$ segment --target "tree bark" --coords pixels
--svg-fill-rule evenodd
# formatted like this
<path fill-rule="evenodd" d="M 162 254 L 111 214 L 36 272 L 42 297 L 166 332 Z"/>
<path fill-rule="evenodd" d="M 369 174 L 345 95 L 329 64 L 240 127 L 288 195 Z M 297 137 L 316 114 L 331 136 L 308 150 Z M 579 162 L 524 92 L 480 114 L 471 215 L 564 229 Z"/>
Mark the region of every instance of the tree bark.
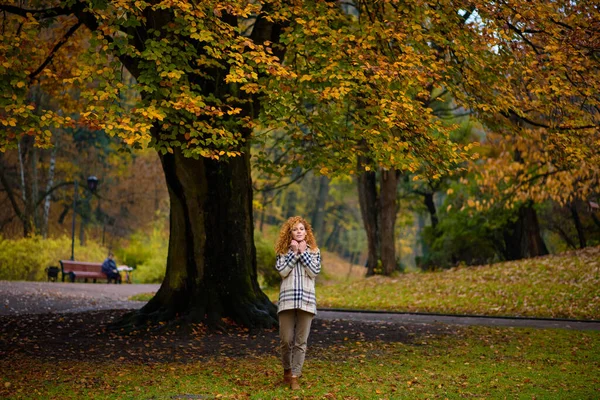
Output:
<path fill-rule="evenodd" d="M 38 149 L 34 146 L 32 146 L 31 155 L 31 195 L 29 199 L 31 203 L 30 207 L 32 215 L 33 225 L 36 232 L 39 232 L 41 223 L 40 222 L 38 209 L 37 205 L 39 197 L 38 176 L 38 161 L 39 153 Z"/>
<path fill-rule="evenodd" d="M 55 146 L 51 152 L 47 183 L 46 188 L 46 194 L 44 200 L 42 223 L 41 229 L 43 238 L 47 238 L 49 225 L 49 214 L 51 203 L 51 195 L 49 194 L 54 184 L 54 179 L 56 160 L 58 146 L 55 142 Z"/>
<path fill-rule="evenodd" d="M 380 210 L 379 215 L 380 219 L 379 223 L 381 235 L 380 241 L 381 249 L 381 264 L 383 274 L 389 276 L 396 268 L 395 235 L 394 231 L 397 211 L 397 202 L 396 198 L 398 181 L 398 173 L 394 170 L 383 170 L 380 176 Z"/>
<path fill-rule="evenodd" d="M 23 224 L 23 236 L 26 237 L 32 233 L 34 228 L 32 219 L 30 195 L 30 188 L 28 184 L 29 180 L 28 177 L 29 170 L 26 166 L 26 159 L 28 152 L 30 140 L 29 135 L 21 140 L 18 144 L 19 167 L 21 192 L 23 203 L 23 211 L 20 217 Z"/>
<path fill-rule="evenodd" d="M 587 247 L 584 229 L 576 207 L 576 203 L 572 202 L 569 207 L 575 226 L 578 235 L 579 243 L 580 248 L 584 248 Z"/>
<path fill-rule="evenodd" d="M 17 198 L 18 197 L 17 193 L 13 190 L 13 186 L 9 180 L 6 171 L 3 161 L 3 155 L 4 154 L 0 153 L 0 183 L 3 187 L 7 195 L 9 201 L 13 209 L 14 214 L 21 221 L 24 226 L 26 225 L 26 219 L 18 203 Z"/>
<path fill-rule="evenodd" d="M 80 214 L 79 229 L 79 242 L 82 247 L 86 245 L 85 240 L 85 231 L 87 224 L 87 216 L 85 211 L 80 209 L 79 216 Z M 83 199 L 79 199 L 81 200 L 79 202 L 81 207 L 83 207 Z"/>
<path fill-rule="evenodd" d="M 375 269 L 378 268 L 378 260 L 380 260 L 380 234 L 378 212 L 378 200 L 376 180 L 376 174 L 372 171 L 364 171 L 362 164 L 366 161 L 363 157 L 359 157 L 358 164 L 358 170 L 364 172 L 358 173 L 358 194 L 361 213 L 364 227 L 366 232 L 368 249 L 367 264 L 367 276 L 371 276 L 375 274 Z"/>
<path fill-rule="evenodd" d="M 516 221 L 508 226 L 504 233 L 506 253 L 505 255 L 508 260 L 515 260 L 545 255 L 549 254 L 546 246 L 541 236 L 537 215 L 532 203 L 530 202 L 521 206 L 518 212 L 518 217 Z"/>
<path fill-rule="evenodd" d="M 256 253 L 253 240 L 252 197 L 249 156 L 249 152 L 247 148 L 242 156 L 219 162 L 202 158 L 198 160 L 184 157 L 179 150 L 160 156 L 166 179 L 171 203 L 170 222 L 170 238 L 165 278 L 155 297 L 135 315 L 137 324 L 150 319 L 156 321 L 170 320 L 178 315 L 192 322 L 205 322 L 212 326 L 218 326 L 222 318 L 227 317 L 248 327 L 270 327 L 276 324 L 276 307 L 259 288 L 257 280 Z"/>
<path fill-rule="evenodd" d="M 430 214 L 431 222 L 431 226 L 435 229 L 439 221 L 437 216 L 437 212 L 436 207 L 434 201 L 434 194 L 433 192 L 431 193 L 425 193 L 424 196 L 424 203 L 428 210 Z"/>

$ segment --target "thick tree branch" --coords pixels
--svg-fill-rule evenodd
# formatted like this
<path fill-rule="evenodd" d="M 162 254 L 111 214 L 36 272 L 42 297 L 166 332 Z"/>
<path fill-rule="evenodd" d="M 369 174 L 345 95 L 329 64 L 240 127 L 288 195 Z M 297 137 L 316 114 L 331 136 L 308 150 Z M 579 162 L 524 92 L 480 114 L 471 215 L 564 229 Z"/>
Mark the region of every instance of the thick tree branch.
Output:
<path fill-rule="evenodd" d="M 550 18 L 550 21 L 557 25 L 558 25 L 571 31 L 575 30 L 569 25 L 563 22 L 555 20 L 554 18 Z"/>
<path fill-rule="evenodd" d="M 66 186 L 70 186 L 74 184 L 74 182 L 72 181 L 66 181 L 68 182 L 63 182 L 56 185 L 40 196 L 40 198 L 36 204 L 36 208 L 44 202 L 46 197 L 50 195 L 55 191 L 60 188 Z"/>
<path fill-rule="evenodd" d="M 525 38 L 524 32 L 523 32 L 516 27 L 507 20 L 505 21 L 508 27 L 515 32 L 521 37 L 523 41 L 529 45 L 536 54 L 536 55 L 540 55 L 541 54 L 539 50 L 537 49 L 540 48 L 533 43 L 526 37 Z"/>
<path fill-rule="evenodd" d="M 0 10 L 23 17 L 27 17 L 27 14 L 31 14 L 35 19 L 40 20 L 51 18 L 58 16 L 64 15 L 68 15 L 72 14 L 72 10 L 68 8 L 58 7 L 51 8 L 47 9 L 27 9 L 19 7 L 8 5 L 4 5 L 0 4 Z"/>
<path fill-rule="evenodd" d="M 253 185 L 253 190 L 258 192 L 262 192 L 263 191 L 268 192 L 277 190 L 282 191 L 280 190 L 284 188 L 291 185 L 292 184 L 302 180 L 306 175 L 309 171 L 307 170 L 305 171 L 289 181 L 289 182 L 274 186 L 268 186 L 268 185 L 262 188 L 259 188 Z"/>
<path fill-rule="evenodd" d="M 90 31 L 95 32 L 99 32 L 99 24 L 95 16 L 91 13 L 85 10 L 85 4 L 79 3 L 73 7 L 72 11 L 73 13 L 83 25 L 85 25 Z M 139 77 L 139 69 L 137 63 L 132 56 L 125 55 L 118 55 L 117 57 L 121 62 L 136 79 Z M 115 42 L 111 36 L 103 35 L 104 38 L 110 43 Z"/>

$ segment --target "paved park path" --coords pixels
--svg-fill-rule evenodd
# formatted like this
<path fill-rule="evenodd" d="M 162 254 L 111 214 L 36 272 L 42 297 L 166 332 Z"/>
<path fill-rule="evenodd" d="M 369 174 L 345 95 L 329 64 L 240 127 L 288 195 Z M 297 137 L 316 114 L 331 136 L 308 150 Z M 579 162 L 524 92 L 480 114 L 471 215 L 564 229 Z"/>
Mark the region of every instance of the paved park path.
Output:
<path fill-rule="evenodd" d="M 153 284 L 107 284 L 44 282 L 0 281 L 0 315 L 8 315 L 81 312 L 96 310 L 119 309 L 137 309 L 143 306 L 144 302 L 127 300 L 136 294 L 158 291 L 159 285 Z M 405 313 L 375 312 L 318 309 L 318 318 L 328 320 L 347 320 L 420 324 L 479 325 L 488 326 L 554 328 L 600 331 L 600 321 L 580 321 L 557 319 L 513 318 Z"/>

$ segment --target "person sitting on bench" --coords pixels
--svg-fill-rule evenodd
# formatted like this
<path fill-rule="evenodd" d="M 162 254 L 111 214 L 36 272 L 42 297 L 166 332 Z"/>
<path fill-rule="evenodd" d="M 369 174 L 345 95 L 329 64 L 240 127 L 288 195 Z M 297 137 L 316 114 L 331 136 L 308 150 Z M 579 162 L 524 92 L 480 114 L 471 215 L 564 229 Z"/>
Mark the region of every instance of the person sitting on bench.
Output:
<path fill-rule="evenodd" d="M 103 262 L 102 267 L 102 272 L 106 274 L 107 278 L 107 283 L 110 283 L 113 279 L 115 284 L 117 283 L 121 284 L 122 280 L 121 276 L 117 268 L 117 266 L 114 260 L 114 256 L 112 252 L 110 252 L 107 259 Z"/>

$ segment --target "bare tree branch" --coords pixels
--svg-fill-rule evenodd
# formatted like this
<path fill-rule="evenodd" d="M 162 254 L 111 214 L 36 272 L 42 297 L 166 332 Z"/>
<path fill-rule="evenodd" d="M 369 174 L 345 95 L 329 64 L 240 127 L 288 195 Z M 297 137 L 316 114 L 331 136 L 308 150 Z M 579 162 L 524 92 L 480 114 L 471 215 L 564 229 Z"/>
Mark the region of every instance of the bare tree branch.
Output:
<path fill-rule="evenodd" d="M 526 37 L 525 37 L 524 33 L 512 24 L 507 20 L 505 21 L 508 27 L 519 35 L 533 50 L 537 55 L 541 54 L 538 49 L 540 48 L 533 43 Z"/>
<path fill-rule="evenodd" d="M 290 185 L 303 179 L 308 172 L 308 170 L 304 171 L 304 172 L 288 182 L 284 184 L 278 185 L 280 186 L 271 186 L 273 187 L 266 186 L 262 188 L 263 189 L 253 186 L 253 190 L 258 192 L 265 191 L 269 191 L 280 190 Z"/>
<path fill-rule="evenodd" d="M 539 127 L 558 130 L 562 131 L 567 130 L 576 130 L 593 129 L 599 127 L 596 125 L 592 125 L 570 126 L 559 126 L 553 127 L 547 124 L 540 123 L 532 120 L 519 114 L 512 110 L 507 113 L 502 113 L 505 117 L 509 117 L 508 114 L 512 115 L 526 123 L 534 126 Z"/>

